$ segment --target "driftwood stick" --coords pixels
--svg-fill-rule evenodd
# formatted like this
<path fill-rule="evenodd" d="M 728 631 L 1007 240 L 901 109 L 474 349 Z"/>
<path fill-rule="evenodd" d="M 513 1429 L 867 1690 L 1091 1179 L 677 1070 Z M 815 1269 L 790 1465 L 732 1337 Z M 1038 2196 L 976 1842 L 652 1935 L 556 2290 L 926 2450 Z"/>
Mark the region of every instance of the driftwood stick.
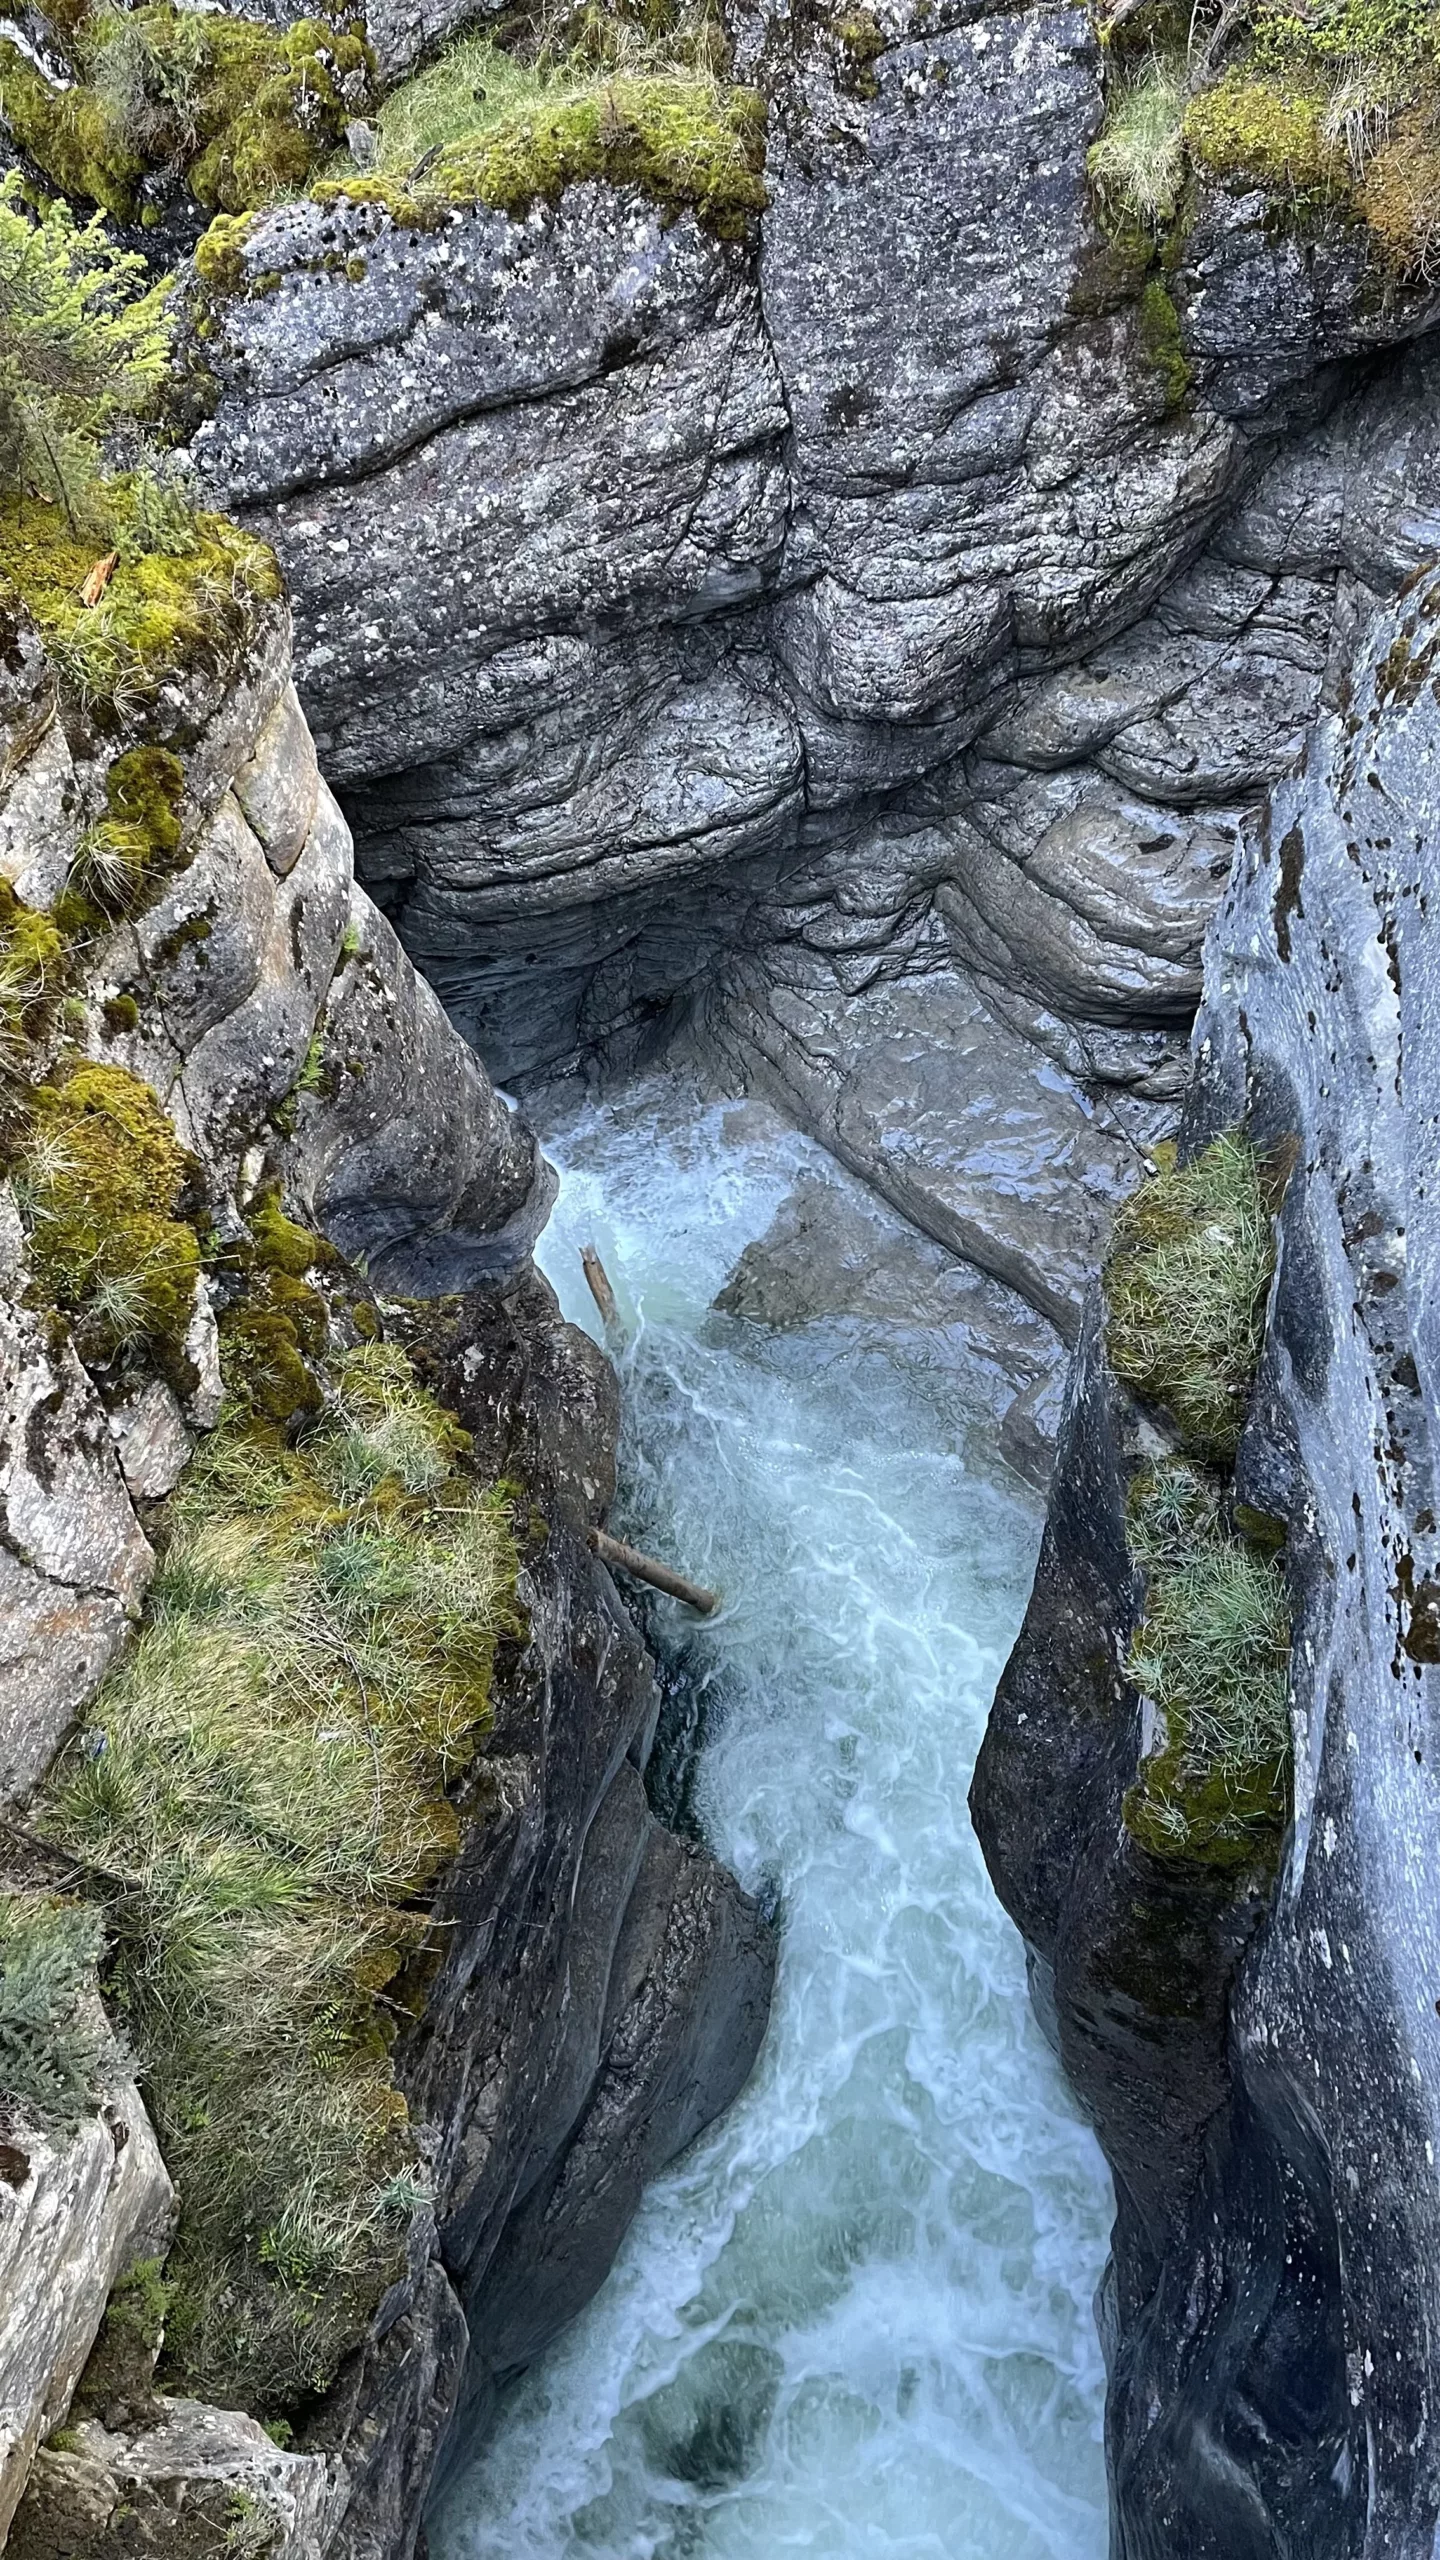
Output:
<path fill-rule="evenodd" d="M 661 1562 L 645 1555 L 597 1529 L 589 1531 L 589 1544 L 598 1559 L 608 1567 L 620 1569 L 685 1603 L 701 1615 L 708 1616 L 719 1607 L 721 1595 L 694 1583 Z"/>
<path fill-rule="evenodd" d="M 614 1292 L 602 1261 L 594 1244 L 590 1243 L 582 1248 L 582 1267 L 593 1298 L 607 1331 L 620 1331 L 620 1319 Z"/>

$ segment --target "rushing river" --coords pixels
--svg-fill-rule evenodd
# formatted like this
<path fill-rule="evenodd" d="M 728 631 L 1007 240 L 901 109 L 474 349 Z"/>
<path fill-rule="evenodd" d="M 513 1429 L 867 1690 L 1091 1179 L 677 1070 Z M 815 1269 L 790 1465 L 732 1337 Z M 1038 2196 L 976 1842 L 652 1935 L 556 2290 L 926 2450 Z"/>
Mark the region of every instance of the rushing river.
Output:
<path fill-rule="evenodd" d="M 780 1333 L 710 1309 L 742 1247 L 765 1231 L 798 1174 L 825 1161 L 757 1111 L 679 1110 L 644 1088 L 549 1135 L 563 1190 L 540 1257 L 569 1314 L 597 1331 L 577 1248 L 597 1241 L 631 1325 L 622 1528 L 725 1591 L 724 1613 L 702 1626 L 666 1602 L 654 1623 L 700 1713 L 688 1813 L 747 1885 L 777 1898 L 783 1939 L 772 2027 L 756 2075 L 737 2105 L 651 2190 L 604 2291 L 510 2398 L 499 2433 L 452 2485 L 430 2531 L 433 2560 L 1097 2560 L 1105 2550 L 1100 2361 L 1091 2310 L 1111 2208 L 1103 2166 L 1028 2012 L 1021 1947 L 992 1894 L 966 1815 L 966 1790 L 995 1679 L 1021 1616 L 1040 1529 L 1038 1502 L 984 1457 L 987 1435 L 954 1360 L 913 1324 L 827 1317 Z"/>

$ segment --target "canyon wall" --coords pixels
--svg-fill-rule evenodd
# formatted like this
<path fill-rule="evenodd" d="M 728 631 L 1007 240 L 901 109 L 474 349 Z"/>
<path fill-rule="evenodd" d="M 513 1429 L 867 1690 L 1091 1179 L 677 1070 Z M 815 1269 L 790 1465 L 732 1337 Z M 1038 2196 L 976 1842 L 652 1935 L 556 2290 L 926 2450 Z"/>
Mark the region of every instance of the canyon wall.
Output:
<path fill-rule="evenodd" d="M 1145 1589 L 1127 1536 L 1127 1491 L 1158 1445 L 1157 1426 L 1112 1375 L 1098 1292 L 1071 1378 L 1044 1547 L 1026 1625 L 1002 1682 L 974 1789 L 975 1816 L 997 1886 L 1032 1949 L 1041 2007 L 1115 2170 L 1118 2216 L 1105 2296 L 1115 2551 L 1126 2560 L 1431 2553 L 1440 2513 L 1434 2427 L 1440 2076 L 1433 1694 L 1437 1658 L 1434 1044 L 1438 586 L 1430 573 L 1379 621 L 1340 700 L 1314 733 L 1303 774 L 1277 791 L 1264 837 L 1239 867 L 1210 933 L 1184 1127 L 1191 1148 L 1244 1122 L 1260 1144 L 1295 1144 L 1255 1390 L 1236 1460 L 1235 1494 L 1253 1515 L 1283 1524 L 1292 1627 L 1293 1815 L 1277 1874 L 1156 1858 L 1132 1833 L 1124 1803 L 1152 1741 L 1125 1660 Z"/>
<path fill-rule="evenodd" d="M 167 1501 L 260 1357 L 262 1416 L 303 1430 L 314 1398 L 295 1362 L 323 1334 L 387 1338 L 469 1433 L 467 1467 L 511 1488 L 525 1532 L 515 1620 L 499 1651 L 480 1745 L 453 1789 L 456 1848 L 427 1894 L 430 1959 L 391 2054 L 418 2158 L 394 2275 L 356 2348 L 278 2431 L 153 2379 L 160 2321 L 116 2363 L 138 2270 L 157 2270 L 182 2216 L 133 2077 L 146 2061 L 115 2047 L 69 2115 L 7 2107 L 0 2150 L 0 2534 L 16 2554 L 211 2547 L 243 2517 L 256 2553 L 397 2555 L 414 2549 L 436 2453 L 456 2412 L 481 2425 L 497 2381 L 530 2359 L 601 2282 L 646 2180 L 745 2079 L 765 2024 L 773 1949 L 768 1926 L 716 1862 L 654 1820 L 643 1783 L 659 1702 L 646 1651 L 586 1539 L 611 1500 L 619 1399 L 607 1362 L 560 1314 L 528 1256 L 555 1187 L 543 1160 L 353 877 L 349 829 L 323 779 L 290 676 L 289 619 L 270 575 L 236 647 L 131 717 L 76 703 L 19 606 L 6 604 L 3 797 L 6 979 L 9 1176 L 3 1188 L 3 1658 L 0 1662 L 0 1873 L 23 1913 L 79 1893 L 113 1915 L 136 1889 L 64 1848 L 50 1819 L 46 1772 L 62 1747 L 106 1755 L 104 1673 L 131 1645 L 168 1532 Z M 151 1152 L 157 1097 L 178 1146 L 202 1250 L 178 1343 L 106 1334 L 87 1268 L 68 1318 L 46 1299 L 67 1160 L 33 1138 L 55 1113 L 114 1118 Z M 177 826 L 152 893 L 77 916 L 76 880 L 93 880 L 108 778 L 140 771 L 173 792 Z M 288 1273 L 256 1266 L 257 1202 L 278 1214 Z M 18 984 L 32 946 L 45 965 Z"/>

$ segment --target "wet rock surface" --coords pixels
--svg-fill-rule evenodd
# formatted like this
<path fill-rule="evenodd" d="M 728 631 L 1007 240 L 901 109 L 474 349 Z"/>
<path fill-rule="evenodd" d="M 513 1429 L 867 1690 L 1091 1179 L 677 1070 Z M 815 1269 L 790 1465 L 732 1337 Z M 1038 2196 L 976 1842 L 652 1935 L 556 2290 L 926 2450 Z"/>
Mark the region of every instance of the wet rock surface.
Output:
<path fill-rule="evenodd" d="M 1237 1466 L 1239 1498 L 1284 1523 L 1294 1627 L 1295 1818 L 1274 1887 L 1159 1866 L 1128 1839 L 1118 1815 L 1140 1751 L 1139 1709 L 1119 1670 L 1138 1595 L 1123 1528 L 1124 1453 L 1147 1428 L 1109 1375 L 1095 1320 L 1074 1368 L 1036 1594 L 997 1701 L 972 1800 L 993 1876 L 1034 1953 L 1042 2006 L 1113 2163 L 1119 2211 L 1106 2301 L 1116 2550 L 1124 2559 L 1430 2552 L 1440 2507 L 1430 2410 L 1440 2207 L 1436 2178 L 1436 1816 L 1430 1770 L 1436 1670 L 1434 1227 L 1435 869 L 1440 591 L 1430 577 L 1378 622 L 1349 690 L 1314 735 L 1304 776 L 1282 788 L 1212 927 L 1185 1119 L 1192 1144 L 1247 1116 L 1259 1142 L 1297 1141 L 1258 1383 Z"/>

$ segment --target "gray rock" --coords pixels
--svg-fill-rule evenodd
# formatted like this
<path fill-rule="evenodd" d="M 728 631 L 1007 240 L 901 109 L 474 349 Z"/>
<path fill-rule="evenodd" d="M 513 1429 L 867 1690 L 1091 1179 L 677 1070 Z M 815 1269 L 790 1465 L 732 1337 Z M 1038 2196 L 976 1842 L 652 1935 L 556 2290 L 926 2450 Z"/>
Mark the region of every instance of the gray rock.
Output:
<path fill-rule="evenodd" d="M 153 1569 L 153 1553 L 134 1516 L 99 1398 L 69 1343 L 53 1343 L 44 1317 L 0 1295 L 0 1666 L 0 1806 L 22 1800 L 39 1778 L 124 1637 Z"/>
<path fill-rule="evenodd" d="M 1081 1091 L 991 1014 L 968 981 L 949 972 L 887 984 L 867 997 L 826 996 L 817 989 L 776 988 L 742 1018 L 746 1052 L 772 1094 L 851 1169 L 935 1240 L 1014 1290 L 1067 1338 L 1074 1334 L 1083 1289 L 1101 1253 L 1113 1207 L 1138 1178 L 1139 1159 L 1128 1137 L 1098 1116 Z"/>
<path fill-rule="evenodd" d="M 345 2474 L 325 2458 L 284 2451 L 248 2416 L 178 2399 L 162 2402 L 159 2423 L 135 2435 L 115 2435 L 93 2420 L 76 2427 L 74 2447 L 40 2453 L 8 2545 L 17 2560 L 83 2560 L 91 2554 L 162 2552 L 171 2560 L 201 2560 L 219 2549 L 241 2560 L 311 2560 L 328 2548 L 348 2491 Z"/>
<path fill-rule="evenodd" d="M 0 2156 L 0 2544 L 12 2524 L 37 2446 L 62 2420 L 95 2338 L 112 2284 L 131 2262 L 164 2249 L 173 2217 L 173 2194 L 147 2116 L 133 2084 L 126 2081 L 68 2136 L 7 2116 Z M 7 2547 L 18 2554 L 25 2549 L 25 2530 L 17 2524 Z"/>
<path fill-rule="evenodd" d="M 1211 934 L 1186 1123 L 1192 1143 L 1246 1114 L 1259 1141 L 1295 1140 L 1261 1369 L 1236 1473 L 1240 1497 L 1285 1522 L 1293 1623 L 1294 1820 L 1273 1894 L 1211 1871 L 1162 1872 L 1130 1843 L 1116 1817 L 1141 1746 L 1140 1715 L 1117 1670 L 1136 1604 L 1122 1511 L 1127 1416 L 1092 1328 L 1074 1372 L 1044 1552 L 1025 1629 L 1002 1684 L 976 1783 L 975 1814 L 999 1888 L 1030 1941 L 1065 2060 L 1116 2169 L 1118 2220 L 1105 2300 L 1116 2549 L 1127 2560 L 1233 2560 L 1236 2553 L 1428 2554 L 1440 2519 L 1440 2475 L 1428 2412 L 1435 2394 L 1433 2288 L 1440 2257 L 1440 2060 L 1435 2031 L 1437 1816 L 1429 1764 L 1440 1616 L 1434 1470 L 1440 1382 L 1435 1325 L 1436 956 L 1431 918 L 1440 767 L 1440 588 L 1431 574 L 1378 620 L 1346 703 L 1316 729 L 1304 777 L 1278 790 L 1265 836 L 1241 864 Z"/>
<path fill-rule="evenodd" d="M 237 770 L 232 787 L 244 815 L 263 846 L 271 868 L 280 878 L 289 874 L 302 853 L 314 823 L 318 804 L 319 778 L 315 748 L 292 681 L 271 712 L 248 759 Z"/>
<path fill-rule="evenodd" d="M 511 1270 L 527 1256 L 554 1196 L 554 1182 L 526 1125 L 509 1111 L 403 952 L 392 930 L 361 892 L 351 888 L 344 948 L 319 1021 L 320 1062 L 313 1088 L 299 1096 L 290 1160 L 293 1179 L 324 1230 L 383 1285 L 421 1291 L 461 1285 L 483 1274 Z"/>

